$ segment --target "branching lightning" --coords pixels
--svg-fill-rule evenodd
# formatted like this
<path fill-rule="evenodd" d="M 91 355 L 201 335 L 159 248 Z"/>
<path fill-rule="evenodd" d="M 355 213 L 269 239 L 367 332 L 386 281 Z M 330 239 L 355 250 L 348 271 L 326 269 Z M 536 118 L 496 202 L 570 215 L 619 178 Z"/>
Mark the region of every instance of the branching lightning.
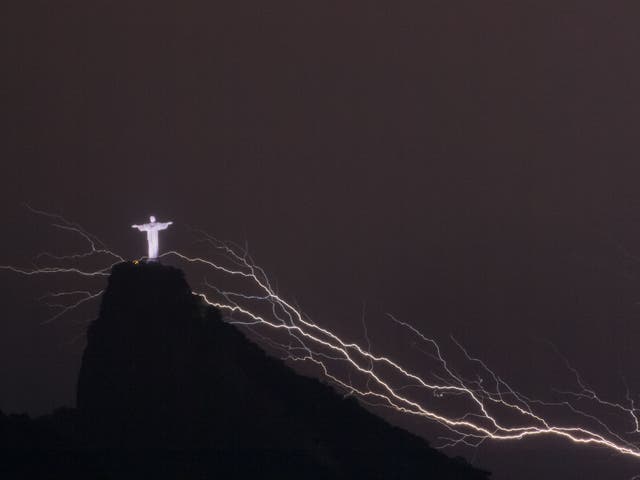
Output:
<path fill-rule="evenodd" d="M 227 313 L 227 322 L 248 330 L 251 335 L 282 355 L 289 362 L 304 362 L 317 367 L 322 377 L 350 396 L 356 396 L 364 403 L 374 406 L 383 406 L 401 413 L 439 424 L 444 430 L 442 447 L 464 444 L 474 448 L 487 441 L 512 441 L 544 436 L 561 438 L 572 444 L 587 444 L 601 447 L 626 456 L 640 458 L 640 445 L 637 440 L 640 413 L 630 393 L 626 392 L 626 404 L 601 398 L 567 361 L 566 366 L 573 373 L 577 387 L 576 391 L 556 391 L 563 399 L 552 401 L 534 399 L 514 389 L 481 359 L 475 357 L 453 338 L 453 343 L 464 358 L 465 368 L 474 370 L 473 376 L 461 374 L 443 352 L 440 344 L 409 323 L 389 315 L 389 321 L 414 339 L 415 343 L 433 362 L 434 367 L 422 372 L 403 364 L 398 360 L 373 351 L 367 332 L 365 345 L 342 338 L 328 328 L 313 321 L 297 306 L 279 295 L 266 274 L 242 247 L 221 242 L 204 232 L 196 232 L 211 249 L 211 258 L 188 255 L 177 251 L 169 251 L 159 256 L 187 266 L 196 266 L 221 279 L 215 282 L 204 279 L 201 291 L 193 292 L 207 304 Z M 54 226 L 83 237 L 89 247 L 88 251 L 66 256 L 57 256 L 46 252 L 37 258 L 60 262 L 76 262 L 99 256 L 105 260 L 103 267 L 87 270 L 78 266 L 46 266 L 29 269 L 5 265 L 0 268 L 24 275 L 71 274 L 83 277 L 107 277 L 112 266 L 125 260 L 78 225 L 58 216 L 30 209 L 55 221 Z M 76 290 L 65 292 L 51 292 L 44 297 L 48 300 L 66 300 L 70 303 L 55 304 L 60 310 L 49 322 L 59 318 L 85 303 L 100 297 L 102 291 Z M 615 425 L 605 420 L 616 414 L 620 416 Z M 227 280 L 233 289 L 219 288 Z M 623 421 L 627 428 L 620 428 Z"/>
<path fill-rule="evenodd" d="M 0 270 L 5 270 L 27 276 L 68 274 L 86 278 L 104 278 L 109 276 L 111 268 L 118 263 L 125 261 L 123 257 L 108 249 L 100 239 L 85 230 L 79 225 L 69 221 L 60 215 L 50 213 L 35 209 L 25 204 L 26 208 L 33 213 L 47 218 L 53 221 L 51 227 L 75 234 L 87 243 L 88 250 L 67 255 L 57 255 L 47 252 L 41 252 L 35 258 L 35 263 L 47 259 L 57 264 L 53 266 L 36 266 L 32 268 L 26 268 L 9 265 L 0 265 Z M 99 298 L 104 290 L 100 289 L 96 292 L 84 290 L 61 291 L 49 292 L 38 299 L 48 306 L 59 310 L 50 318 L 42 322 L 44 324 L 52 322 L 86 303 Z M 97 259 L 100 265 L 96 268 L 87 268 L 76 265 L 80 262 L 89 259 Z M 49 303 L 49 299 L 55 299 L 59 302 L 66 300 L 71 303 Z"/>
<path fill-rule="evenodd" d="M 46 303 L 47 306 L 54 308 L 58 308 L 59 312 L 43 322 L 42 324 L 50 323 L 61 317 L 67 313 L 77 308 L 81 305 L 95 299 L 99 298 L 104 290 L 100 290 L 94 293 L 87 291 L 54 292 L 41 297 L 41 301 L 46 298 L 76 297 L 80 296 L 80 299 L 70 304 L 64 304 L 56 303 L 58 304 Z"/>

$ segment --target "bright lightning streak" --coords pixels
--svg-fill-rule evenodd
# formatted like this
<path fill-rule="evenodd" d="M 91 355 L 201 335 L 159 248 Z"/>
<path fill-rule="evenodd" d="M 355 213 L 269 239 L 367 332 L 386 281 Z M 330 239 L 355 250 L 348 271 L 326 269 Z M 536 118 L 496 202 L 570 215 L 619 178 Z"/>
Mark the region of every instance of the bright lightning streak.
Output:
<path fill-rule="evenodd" d="M 482 361 L 472 356 L 454 340 L 469 362 L 480 364 L 481 368 L 493 381 L 491 387 L 485 387 L 481 381 L 465 379 L 450 368 L 436 341 L 427 337 L 410 324 L 391 318 L 399 325 L 408 329 L 431 348 L 443 372 L 439 383 L 430 381 L 387 357 L 373 354 L 370 350 L 356 343 L 344 341 L 329 330 L 307 319 L 300 310 L 293 306 L 274 291 L 263 270 L 252 263 L 247 256 L 207 236 L 213 246 L 229 255 L 234 267 L 226 267 L 209 259 L 188 256 L 176 251 L 166 252 L 162 257 L 174 256 L 186 262 L 201 264 L 232 276 L 241 277 L 250 281 L 249 288 L 257 288 L 260 294 L 252 295 L 235 292 L 223 292 L 213 287 L 214 293 L 222 296 L 222 300 L 212 300 L 206 293 L 196 292 L 206 303 L 233 314 L 239 314 L 245 320 L 229 320 L 232 324 L 285 331 L 297 341 L 297 346 L 278 345 L 279 349 L 287 351 L 287 360 L 312 362 L 321 368 L 324 376 L 346 391 L 365 400 L 374 399 L 381 404 L 400 412 L 425 418 L 437 422 L 454 434 L 447 446 L 461 443 L 476 446 L 489 439 L 498 441 L 517 440 L 535 436 L 554 436 L 566 439 L 574 443 L 599 445 L 629 456 L 640 458 L 640 449 L 633 443 L 625 439 L 595 416 L 576 408 L 568 401 L 552 403 L 533 400 L 516 391 L 500 378 Z M 460 396 L 469 401 L 466 410 L 458 416 L 447 415 L 403 392 L 407 387 L 407 383 L 431 392 L 437 397 L 448 395 Z M 585 418 L 600 427 L 600 431 L 582 424 L 568 425 L 554 424 L 534 407 L 565 406 L 572 413 Z M 366 387 L 357 386 L 332 370 L 327 359 L 341 361 L 366 380 Z M 580 384 L 583 390 L 579 395 L 600 404 L 617 408 L 632 415 L 635 431 L 637 427 L 635 409 L 601 401 L 593 391 L 586 389 Z M 271 304 L 271 315 L 267 317 L 242 304 L 241 301 L 265 301 Z M 384 377 L 384 368 L 391 368 L 406 384 L 398 386 L 399 381 Z"/>
<path fill-rule="evenodd" d="M 511 441 L 538 436 L 559 437 L 572 443 L 596 445 L 627 456 L 640 458 L 640 448 L 597 415 L 575 406 L 570 399 L 577 400 L 622 413 L 631 420 L 632 434 L 640 433 L 637 409 L 628 391 L 626 397 L 629 406 L 601 399 L 582 379 L 576 370 L 567 363 L 567 367 L 573 372 L 580 391 L 564 392 L 566 399 L 554 402 L 533 399 L 515 390 L 481 360 L 473 356 L 453 338 L 469 365 L 477 366 L 476 379 L 469 379 L 458 373 L 444 355 L 438 343 L 408 323 L 389 317 L 398 327 L 407 331 L 427 348 L 427 355 L 436 361 L 437 370 L 422 374 L 387 356 L 373 353 L 366 332 L 366 346 L 340 338 L 337 334 L 311 320 L 298 308 L 277 294 L 266 274 L 242 248 L 220 242 L 204 232 L 198 232 L 204 242 L 208 243 L 220 256 L 222 261 L 186 255 L 177 251 L 165 252 L 159 258 L 173 258 L 190 266 L 197 265 L 229 281 L 244 282 L 243 290 L 222 290 L 208 281 L 204 281 L 205 292 L 195 292 L 205 303 L 228 313 L 228 322 L 247 329 L 255 336 L 283 354 L 283 358 L 292 362 L 306 362 L 317 366 L 324 377 L 349 395 L 355 395 L 368 405 L 383 406 L 401 413 L 426 419 L 440 425 L 449 432 L 444 446 L 463 444 L 475 447 L 488 440 Z M 26 269 L 7 265 L 0 268 L 25 275 L 68 273 L 86 277 L 107 277 L 114 261 L 124 261 L 121 256 L 109 250 L 95 237 L 62 217 L 31 209 L 56 221 L 55 226 L 79 235 L 89 244 L 89 251 L 67 256 L 39 255 L 60 261 L 80 261 L 98 255 L 112 259 L 104 267 L 97 269 L 83 269 L 75 266 Z M 81 298 L 70 304 L 61 306 L 61 310 L 51 321 L 87 302 L 99 297 L 102 292 L 72 291 L 49 294 L 56 298 Z M 558 422 L 548 412 L 560 408 L 571 421 Z M 446 398 L 449 402 L 443 408 L 442 401 Z M 278 340 L 285 333 L 287 341 Z"/>
<path fill-rule="evenodd" d="M 19 268 L 8 265 L 0 265 L 0 269 L 7 270 L 24 275 L 29 276 L 44 274 L 49 274 L 72 273 L 82 276 L 89 277 L 108 277 L 110 270 L 114 264 L 102 269 L 94 270 L 84 270 L 77 268 L 48 267 L 29 269 Z"/>
<path fill-rule="evenodd" d="M 96 268 L 84 268 L 77 266 L 48 266 L 29 268 L 16 267 L 11 265 L 0 265 L 0 270 L 6 270 L 26 276 L 65 274 L 75 275 L 86 278 L 91 277 L 104 278 L 109 276 L 111 268 L 118 263 L 125 261 L 123 257 L 110 250 L 106 246 L 99 238 L 83 229 L 80 225 L 69 221 L 60 215 L 53 214 L 35 209 L 25 204 L 26 208 L 33 213 L 56 221 L 50 226 L 69 232 L 78 236 L 87 243 L 89 250 L 69 255 L 57 255 L 47 252 L 42 252 L 36 256 L 36 260 L 46 258 L 59 262 L 76 262 L 96 257 L 100 260 L 109 259 L 104 266 Z M 50 292 L 39 299 L 43 300 L 49 298 L 80 298 L 74 302 L 67 304 L 47 304 L 47 306 L 60 309 L 58 313 L 41 323 L 50 323 L 84 304 L 100 297 L 103 291 L 93 292 L 82 290 L 73 290 L 75 291 Z"/>
<path fill-rule="evenodd" d="M 85 230 L 79 224 L 69 221 L 60 215 L 50 213 L 35 209 L 24 203 L 25 208 L 35 214 L 47 217 L 52 219 L 59 223 L 53 223 L 52 226 L 59 229 L 70 231 L 80 236 L 89 243 L 90 250 L 86 252 L 71 255 L 61 256 L 54 255 L 47 252 L 43 252 L 38 255 L 38 258 L 43 256 L 52 258 L 58 260 L 81 259 L 94 255 L 102 254 L 113 257 L 121 262 L 126 261 L 123 257 L 109 250 L 103 242 L 99 238 Z"/>

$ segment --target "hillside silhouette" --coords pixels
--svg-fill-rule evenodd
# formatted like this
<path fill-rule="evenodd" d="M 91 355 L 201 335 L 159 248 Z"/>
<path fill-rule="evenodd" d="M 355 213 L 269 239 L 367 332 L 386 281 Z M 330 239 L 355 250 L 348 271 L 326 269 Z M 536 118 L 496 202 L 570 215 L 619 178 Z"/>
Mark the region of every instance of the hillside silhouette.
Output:
<path fill-rule="evenodd" d="M 361 407 L 354 398 L 344 398 L 318 380 L 299 375 L 244 336 L 237 328 L 223 321 L 219 311 L 205 304 L 190 288 L 181 270 L 156 263 L 144 264 L 122 263 L 113 268 L 97 319 L 90 325 L 77 386 L 77 408 L 62 408 L 49 415 L 32 420 L 24 415 L 0 415 L 0 478 L 202 478 L 251 477 L 272 478 L 487 479 L 488 474 L 430 448 L 424 440 L 391 425 Z"/>

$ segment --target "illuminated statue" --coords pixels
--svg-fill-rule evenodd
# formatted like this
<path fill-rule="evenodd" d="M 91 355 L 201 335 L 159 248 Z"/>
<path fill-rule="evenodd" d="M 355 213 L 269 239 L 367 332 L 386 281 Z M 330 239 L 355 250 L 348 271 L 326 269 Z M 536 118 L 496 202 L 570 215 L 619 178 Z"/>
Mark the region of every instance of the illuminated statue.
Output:
<path fill-rule="evenodd" d="M 173 222 L 168 222 L 162 223 L 156 222 L 156 218 L 154 216 L 150 216 L 150 223 L 139 225 L 132 225 L 132 228 L 136 228 L 140 231 L 147 231 L 148 249 L 148 260 L 152 261 L 157 259 L 159 247 L 158 235 L 158 231 L 167 229 Z"/>

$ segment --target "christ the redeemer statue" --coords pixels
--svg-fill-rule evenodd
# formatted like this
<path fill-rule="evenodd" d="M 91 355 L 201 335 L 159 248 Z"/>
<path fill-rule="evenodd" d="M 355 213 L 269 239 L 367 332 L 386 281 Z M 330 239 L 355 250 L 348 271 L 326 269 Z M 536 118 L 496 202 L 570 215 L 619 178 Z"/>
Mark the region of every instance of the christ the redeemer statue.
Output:
<path fill-rule="evenodd" d="M 159 247 L 158 235 L 158 231 L 166 229 L 174 222 L 167 222 L 163 223 L 157 222 L 155 216 L 150 216 L 150 223 L 139 225 L 132 225 L 132 228 L 136 228 L 140 231 L 147 231 L 148 249 L 148 260 L 153 261 L 157 259 Z"/>

